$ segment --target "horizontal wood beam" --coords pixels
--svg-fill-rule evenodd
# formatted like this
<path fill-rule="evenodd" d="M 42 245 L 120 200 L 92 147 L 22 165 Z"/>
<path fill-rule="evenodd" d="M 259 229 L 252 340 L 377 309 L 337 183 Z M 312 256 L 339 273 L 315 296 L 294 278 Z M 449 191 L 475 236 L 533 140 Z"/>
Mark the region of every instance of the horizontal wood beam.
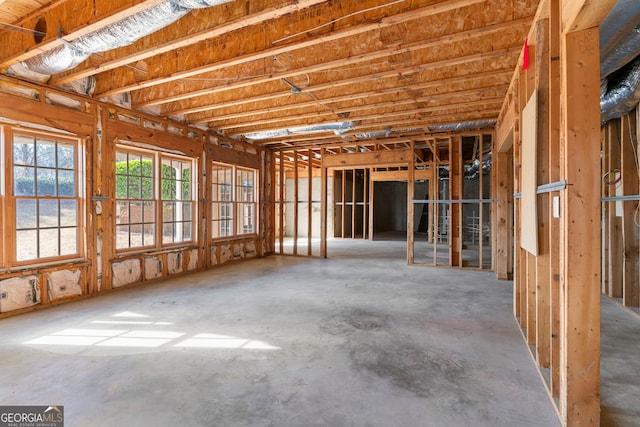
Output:
<path fill-rule="evenodd" d="M 166 0 L 112 0 L 105 2 L 96 2 L 92 0 L 68 0 L 70 1 L 55 2 L 53 6 L 44 8 L 42 14 L 34 14 L 16 24 L 30 31 L 19 32 L 15 31 L 0 31 L 0 46 L 2 46 L 2 55 L 0 59 L 0 69 L 9 67 L 14 64 L 26 60 L 46 51 L 61 46 L 65 41 L 70 41 L 142 11 L 165 1 Z M 46 20 L 46 33 L 43 40 L 37 43 L 31 31 L 35 29 L 38 22 L 42 17 Z"/>
<path fill-rule="evenodd" d="M 86 62 L 80 65 L 73 70 L 59 75 L 52 79 L 52 85 L 64 84 L 139 61 L 174 50 L 187 47 L 193 44 L 223 35 L 246 27 L 255 25 L 326 2 L 328 0 L 299 0 L 295 2 L 283 0 L 270 0 L 261 2 L 251 1 L 236 8 L 226 7 L 222 10 L 218 8 L 207 8 L 198 11 L 198 19 L 191 22 L 208 24 L 206 28 L 197 30 L 193 25 L 174 27 L 179 34 L 173 31 L 155 33 L 140 40 L 127 47 L 114 50 L 103 54 L 90 63 Z"/>
<path fill-rule="evenodd" d="M 98 76 L 96 91 L 96 97 L 104 97 L 120 93 L 134 91 L 157 85 L 191 77 L 231 66 L 261 59 L 269 58 L 299 49 L 307 48 L 369 32 L 430 16 L 454 10 L 484 1 L 485 0 L 449 0 L 386 17 L 373 22 L 358 25 L 318 36 L 310 36 L 301 41 L 293 42 L 279 46 L 262 49 L 255 52 L 245 54 L 231 53 L 229 58 L 225 59 L 220 58 L 213 62 L 193 63 L 186 70 L 174 72 L 170 75 L 161 76 L 137 81 L 132 70 L 124 70 L 122 78 L 114 79 L 110 76 Z M 162 69 L 161 64 L 175 62 L 175 58 L 170 52 L 152 57 L 148 62 L 149 69 Z M 201 56 L 196 53 L 203 48 L 197 45 L 187 47 L 194 50 L 193 55 L 186 55 L 197 58 Z"/>
<path fill-rule="evenodd" d="M 524 18 L 516 20 L 477 28 L 428 40 L 413 42 L 338 59 L 285 71 L 273 73 L 260 77 L 247 79 L 223 85 L 194 90 L 187 90 L 183 87 L 178 88 L 166 87 L 156 87 L 143 89 L 136 95 L 138 99 L 137 106 L 147 106 L 163 104 L 243 88 L 287 78 L 288 79 L 320 71 L 326 71 L 334 68 L 382 59 L 401 52 L 404 53 L 439 46 L 444 43 L 456 43 L 468 41 L 472 38 L 482 37 L 514 28 L 530 25 L 531 18 Z M 374 73 L 370 78 L 380 79 L 424 71 L 421 65 L 402 68 L 392 67 L 389 71 Z M 303 89 L 307 91 L 316 91 L 334 87 L 334 81 L 328 81 L 324 83 L 315 83 L 311 86 Z M 345 85 L 362 81 L 363 76 L 358 76 L 348 79 L 342 79 L 340 83 Z M 213 98 L 207 97 L 202 103 L 212 102 Z M 173 107 L 167 107 L 169 111 Z"/>
<path fill-rule="evenodd" d="M 402 170 L 400 171 L 372 171 L 370 175 L 370 179 L 375 182 L 386 181 L 408 181 L 409 171 L 407 170 Z M 422 169 L 420 170 L 415 170 L 414 179 L 419 180 L 427 180 L 433 178 L 433 169 Z"/>
<path fill-rule="evenodd" d="M 604 19 L 615 5 L 618 0 L 562 0 L 562 33 L 566 33 L 598 27 Z"/>
<path fill-rule="evenodd" d="M 370 166 L 374 165 L 378 167 L 385 165 L 398 165 L 407 164 L 413 160 L 413 151 L 410 149 L 403 150 L 380 151 L 359 153 L 346 153 L 331 155 L 325 155 L 322 160 L 323 167 L 332 168 L 352 167 L 361 166 Z"/>

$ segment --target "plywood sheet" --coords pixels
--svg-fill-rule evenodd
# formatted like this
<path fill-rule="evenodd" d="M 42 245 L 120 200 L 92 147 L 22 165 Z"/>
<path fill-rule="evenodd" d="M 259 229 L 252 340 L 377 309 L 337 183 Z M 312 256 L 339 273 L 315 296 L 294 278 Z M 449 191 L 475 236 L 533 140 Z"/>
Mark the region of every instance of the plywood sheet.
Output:
<path fill-rule="evenodd" d="M 523 111 L 522 116 L 522 167 L 520 215 L 521 221 L 520 238 L 520 247 L 535 256 L 538 256 L 537 221 L 537 148 L 537 92 L 534 91 Z"/>

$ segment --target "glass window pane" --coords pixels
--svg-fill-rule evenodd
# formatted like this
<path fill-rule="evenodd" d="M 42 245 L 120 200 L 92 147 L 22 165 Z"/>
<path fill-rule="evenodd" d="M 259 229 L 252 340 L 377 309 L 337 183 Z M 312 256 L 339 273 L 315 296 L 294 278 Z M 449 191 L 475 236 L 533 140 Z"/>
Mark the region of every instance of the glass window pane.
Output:
<path fill-rule="evenodd" d="M 141 179 L 136 177 L 129 177 L 128 180 L 128 192 L 127 197 L 131 199 L 140 199 L 142 194 L 141 189 Z"/>
<path fill-rule="evenodd" d="M 75 196 L 75 172 L 71 170 L 58 170 L 58 196 L 67 196 L 71 197 Z"/>
<path fill-rule="evenodd" d="M 37 224 L 37 219 L 36 200 L 25 200 L 17 199 L 16 202 L 16 229 L 36 228 Z"/>
<path fill-rule="evenodd" d="M 35 163 L 35 151 L 34 138 L 18 135 L 14 135 L 13 154 L 14 164 L 19 165 L 29 165 L 33 166 Z"/>
<path fill-rule="evenodd" d="M 77 226 L 78 209 L 76 200 L 60 200 L 60 225 L 63 227 Z"/>
<path fill-rule="evenodd" d="M 77 240 L 77 227 L 70 227 L 68 228 L 62 228 L 60 231 L 60 255 L 72 255 L 78 253 Z"/>
<path fill-rule="evenodd" d="M 144 202 L 143 204 L 144 216 L 144 223 L 154 223 L 155 221 L 155 203 L 153 202 Z"/>
<path fill-rule="evenodd" d="M 153 157 L 151 156 L 141 156 L 141 161 L 142 165 L 141 170 L 141 175 L 147 177 L 152 177 L 153 175 Z"/>
<path fill-rule="evenodd" d="M 39 221 L 38 225 L 40 228 L 47 227 L 59 227 L 59 217 L 58 200 L 39 200 Z"/>
<path fill-rule="evenodd" d="M 129 202 L 125 201 L 116 201 L 116 224 L 128 224 L 130 219 L 129 208 Z"/>
<path fill-rule="evenodd" d="M 182 224 L 183 240 L 184 241 L 191 241 L 192 239 L 192 233 L 191 235 L 192 229 L 192 223 L 190 222 L 186 222 Z"/>
<path fill-rule="evenodd" d="M 168 222 L 175 221 L 176 211 L 176 203 L 174 202 L 164 202 L 163 205 L 163 220 L 164 222 Z"/>
<path fill-rule="evenodd" d="M 56 145 L 54 141 L 39 139 L 38 138 L 36 148 L 36 165 L 43 167 L 56 167 Z"/>
<path fill-rule="evenodd" d="M 75 169 L 75 148 L 73 144 L 63 143 L 58 143 L 58 168 L 69 169 Z"/>
<path fill-rule="evenodd" d="M 14 169 L 14 194 L 17 196 L 35 196 L 35 189 L 34 168 L 29 167 L 25 167 L 15 166 Z"/>
<path fill-rule="evenodd" d="M 153 189 L 153 179 L 151 178 L 142 178 L 141 183 L 142 186 L 141 191 L 141 198 L 144 199 L 152 199 L 154 194 Z"/>
<path fill-rule="evenodd" d="M 40 246 L 39 257 L 42 258 L 58 256 L 59 254 L 59 243 L 58 239 L 59 235 L 59 231 L 56 227 L 55 229 L 43 229 L 39 230 L 39 242 Z"/>
<path fill-rule="evenodd" d="M 129 248 L 129 225 L 116 225 L 116 249 Z"/>
<path fill-rule="evenodd" d="M 155 245 L 155 228 L 154 224 L 145 224 L 144 229 L 144 246 L 150 246 Z"/>
<path fill-rule="evenodd" d="M 175 223 L 167 223 L 163 224 L 163 234 L 162 239 L 163 243 L 173 243 L 175 240 Z"/>
<path fill-rule="evenodd" d="M 142 226 L 141 224 L 137 224 L 135 225 L 131 225 L 130 228 L 130 243 L 131 247 L 138 247 L 143 246 L 143 238 L 142 240 L 143 234 Z"/>
<path fill-rule="evenodd" d="M 142 202 L 131 201 L 129 205 L 129 223 L 132 224 L 138 224 L 142 223 Z"/>
<path fill-rule="evenodd" d="M 16 255 L 17 261 L 22 261 L 34 259 L 38 259 L 37 248 L 37 230 L 18 230 L 16 233 Z"/>
<path fill-rule="evenodd" d="M 192 203 L 188 202 L 184 202 L 183 204 L 182 202 L 182 210 L 183 220 L 191 220 L 192 218 Z"/>
<path fill-rule="evenodd" d="M 49 169 L 45 169 L 37 168 L 37 196 L 54 196 L 57 194 L 56 185 L 56 177 L 55 170 Z"/>

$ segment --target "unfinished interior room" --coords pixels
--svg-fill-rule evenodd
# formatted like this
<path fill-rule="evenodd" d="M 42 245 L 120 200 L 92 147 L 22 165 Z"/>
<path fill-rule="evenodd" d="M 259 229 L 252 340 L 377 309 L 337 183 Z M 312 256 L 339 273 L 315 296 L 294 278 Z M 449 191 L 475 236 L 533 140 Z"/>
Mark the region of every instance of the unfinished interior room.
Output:
<path fill-rule="evenodd" d="M 640 1 L 623 0 L 0 0 L 0 361 L 0 425 L 34 407 L 55 412 L 70 426 L 640 426 Z"/>

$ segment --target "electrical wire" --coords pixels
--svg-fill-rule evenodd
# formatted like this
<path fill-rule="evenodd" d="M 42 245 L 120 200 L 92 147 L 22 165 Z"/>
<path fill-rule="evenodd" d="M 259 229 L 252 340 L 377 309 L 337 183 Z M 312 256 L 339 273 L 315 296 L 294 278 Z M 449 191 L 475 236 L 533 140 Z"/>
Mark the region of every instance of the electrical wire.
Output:
<path fill-rule="evenodd" d="M 5 22 L 0 22 L 0 30 L 23 33 L 30 33 L 41 36 L 46 36 L 46 33 L 40 32 L 42 31 L 33 30 L 26 28 L 18 26 Z"/>
<path fill-rule="evenodd" d="M 379 9 L 383 8 L 404 2 L 404 0 L 396 0 L 396 1 L 389 3 L 373 7 L 363 10 L 351 13 L 336 19 L 332 20 L 327 23 L 318 26 L 304 31 L 281 38 L 272 42 L 272 45 L 274 45 L 281 42 L 319 29 L 333 24 L 340 21 L 356 15 Z"/>

